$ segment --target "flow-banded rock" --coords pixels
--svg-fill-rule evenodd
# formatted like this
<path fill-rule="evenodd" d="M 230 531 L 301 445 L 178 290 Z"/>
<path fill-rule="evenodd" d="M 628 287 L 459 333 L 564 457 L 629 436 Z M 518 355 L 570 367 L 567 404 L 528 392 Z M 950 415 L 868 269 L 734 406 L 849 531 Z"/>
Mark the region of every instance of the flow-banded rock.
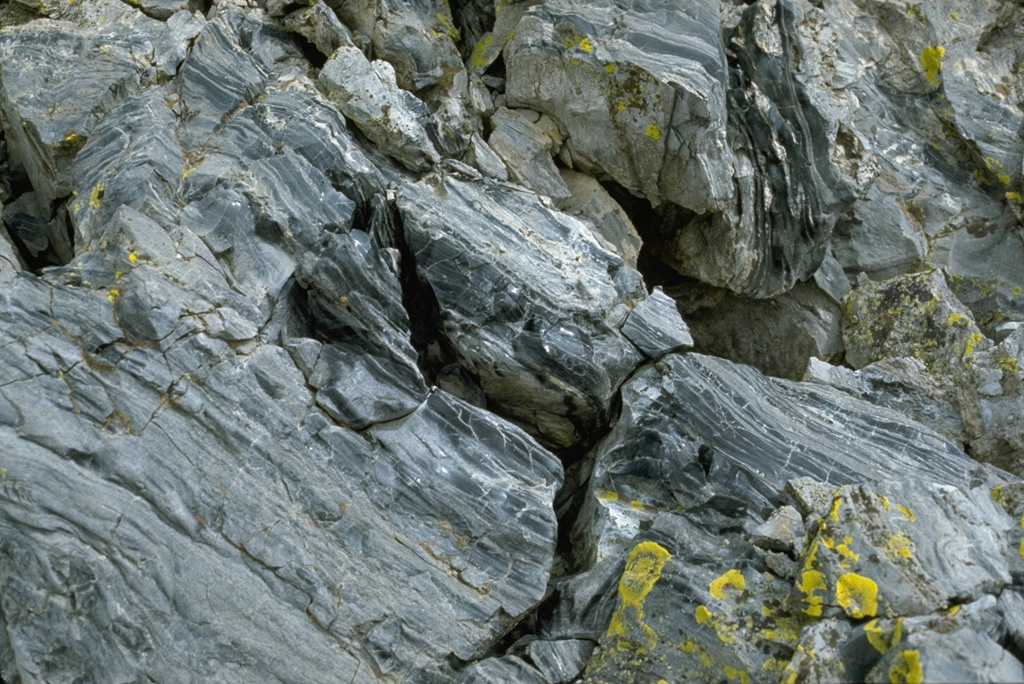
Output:
<path fill-rule="evenodd" d="M 613 398 L 622 382 L 642 360 L 691 344 L 688 332 L 671 305 L 645 313 L 641 306 L 649 299 L 639 274 L 626 266 L 621 258 L 601 248 L 586 226 L 571 217 L 543 207 L 533 196 L 489 182 L 465 182 L 454 178 L 432 177 L 400 189 L 397 204 L 418 275 L 437 301 L 443 335 L 461 364 L 478 379 L 490 402 L 526 424 L 546 441 L 562 447 L 592 438 L 609 417 Z M 629 333 L 626 327 L 651 316 L 649 324 L 661 337 Z"/>

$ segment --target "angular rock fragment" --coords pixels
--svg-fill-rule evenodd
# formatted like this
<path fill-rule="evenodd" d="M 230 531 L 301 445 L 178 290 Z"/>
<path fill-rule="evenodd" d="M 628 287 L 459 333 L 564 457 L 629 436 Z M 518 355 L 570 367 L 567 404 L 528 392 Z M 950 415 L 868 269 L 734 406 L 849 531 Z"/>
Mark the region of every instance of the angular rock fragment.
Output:
<path fill-rule="evenodd" d="M 918 423 L 830 388 L 767 378 L 749 367 L 692 353 L 672 356 L 638 370 L 622 388 L 623 407 L 620 418 L 599 450 L 586 501 L 574 529 L 577 554 L 592 559 L 616 553 L 638 533 L 641 523 L 667 508 L 722 507 L 743 520 L 777 507 L 779 492 L 788 479 L 805 476 L 834 485 L 874 479 L 887 480 L 893 472 L 935 483 L 956 484 L 970 481 L 972 473 L 984 470 L 954 446 Z"/>
<path fill-rule="evenodd" d="M 174 367 L 195 357 L 201 363 L 154 386 L 164 360 L 119 344 L 109 301 L 85 290 L 52 287 L 23 275 L 3 305 L 3 344 L 30 339 L 31 355 L 50 360 L 47 371 L 6 365 L 0 405 L 5 452 L 0 544 L 9 563 L 3 565 L 5 635 L 14 654 L 3 657 L 7 673 L 13 656 L 19 670 L 50 679 L 67 672 L 174 680 L 182 664 L 168 656 L 186 642 L 192 670 L 215 679 L 230 678 L 240 660 L 254 679 L 300 677 L 305 681 L 397 679 L 414 672 L 443 681 L 448 653 L 471 658 L 542 597 L 554 547 L 553 495 L 561 480 L 560 464 L 520 431 L 454 399 L 436 393 L 408 418 L 373 428 L 372 441 L 318 418 L 301 376 L 283 351 L 268 345 L 249 357 L 238 357 L 197 335 L 175 343 L 166 354 Z M 148 420 L 123 424 L 100 375 L 85 371 L 84 354 L 95 367 L 120 368 L 118 390 L 131 403 L 151 405 Z M 77 429 L 52 434 L 46 425 L 78 405 Z M 89 314 L 93 331 L 75 327 L 74 310 Z M 435 605 L 447 605 L 449 629 L 440 630 Z M 65 325 L 51 328 L 48 310 L 57 304 Z M 89 533 L 57 519 L 89 521 Z M 60 496 L 40 500 L 40 482 Z M 288 627 L 283 634 L 258 627 L 266 622 Z M 66 560 L 55 567 L 47 558 L 58 555 Z"/>
<path fill-rule="evenodd" d="M 0 224 L 0 283 L 11 279 L 23 268 L 21 260 L 5 229 Z"/>
<path fill-rule="evenodd" d="M 847 345 L 847 360 L 856 367 L 892 356 L 908 356 L 919 359 L 959 412 L 966 439 L 975 458 L 1017 472 L 1023 467 L 1019 455 L 1024 427 L 1019 419 L 1021 389 L 1024 385 L 1024 364 L 1019 334 L 1010 335 L 997 346 L 981 332 L 969 310 L 956 299 L 939 272 L 928 274 L 910 275 L 859 289 L 848 297 L 844 314 L 844 335 Z"/>
<path fill-rule="evenodd" d="M 487 142 L 489 147 L 502 159 L 509 170 L 511 179 L 541 195 L 553 198 L 567 198 L 571 193 L 562 180 L 550 156 L 559 149 L 561 142 L 556 128 L 548 117 L 538 117 L 536 113 L 528 110 L 511 110 L 500 107 L 491 118 L 493 130 Z"/>
<path fill-rule="evenodd" d="M 371 62 L 355 47 L 343 47 L 336 51 L 320 71 L 319 80 L 329 97 L 339 108 L 364 134 L 384 151 L 412 170 L 425 171 L 437 163 L 440 158 L 425 128 L 429 114 L 425 105 L 409 92 L 400 89 L 397 84 L 393 67 L 384 61 Z"/>
<path fill-rule="evenodd" d="M 730 175 L 735 188 L 735 199 L 717 208 L 721 210 L 695 217 L 690 212 L 667 212 L 665 242 L 659 249 L 663 260 L 684 275 L 751 297 L 762 298 L 781 294 L 820 268 L 833 227 L 850 193 L 832 160 L 834 113 L 826 107 L 807 106 L 822 97 L 799 60 L 810 40 L 801 33 L 805 14 L 815 10 L 797 2 L 753 3 L 742 14 L 735 30 L 730 32 L 726 46 L 730 61 L 727 105 L 730 149 L 734 150 Z"/>
<path fill-rule="evenodd" d="M 922 361 L 908 357 L 898 357 L 872 363 L 856 371 L 844 367 L 834 366 L 815 358 L 811 359 L 803 380 L 832 386 L 877 405 L 892 409 L 931 428 L 954 443 L 962 446 L 967 440 L 961 415 L 956 406 L 956 397 L 928 372 Z"/>
<path fill-rule="evenodd" d="M 593 226 L 594 234 L 605 248 L 619 255 L 629 267 L 636 268 L 642 241 L 629 217 L 623 209 L 595 179 L 584 174 L 567 169 L 558 169 L 563 181 L 571 194 L 557 203 L 560 210 L 577 217 Z"/>
<path fill-rule="evenodd" d="M 797 585 L 808 615 L 820 615 L 827 606 L 838 606 L 852 619 L 923 615 L 980 598 L 985 593 L 994 594 L 1010 583 L 1009 532 L 1014 523 L 992 501 L 987 490 L 964 490 L 953 487 L 888 480 L 872 484 L 844 486 L 835 491 L 831 511 L 822 518 L 802 558 L 803 568 Z"/>
<path fill-rule="evenodd" d="M 3 111 L 4 131 L 10 153 L 25 170 L 42 205 L 48 207 L 71 193 L 71 162 L 93 130 L 99 118 L 125 95 L 139 88 L 141 79 L 133 53 L 145 38 L 98 36 L 65 22 L 39 21 L 5 30 L 0 36 L 0 107 Z M 50 242 L 62 248 L 62 260 L 67 261 L 71 255 L 55 236 Z M 68 68 L 69 59 L 78 66 Z"/>

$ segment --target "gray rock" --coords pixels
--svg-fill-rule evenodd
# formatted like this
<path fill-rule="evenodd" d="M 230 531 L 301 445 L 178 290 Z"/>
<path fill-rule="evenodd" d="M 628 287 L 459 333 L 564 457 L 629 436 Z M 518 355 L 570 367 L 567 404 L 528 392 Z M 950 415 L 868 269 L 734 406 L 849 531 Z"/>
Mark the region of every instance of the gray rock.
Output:
<path fill-rule="evenodd" d="M 40 21 L 6 29 L 0 37 L 0 108 L 3 112 L 4 132 L 11 153 L 25 170 L 41 205 L 47 208 L 72 193 L 70 164 L 100 119 L 121 97 L 139 88 L 141 79 L 133 53 L 145 37 L 97 36 L 66 22 Z M 70 247 L 51 234 L 49 241 L 59 250 L 63 262 L 71 258 Z M 67 69 L 67 55 L 77 55 L 82 67 Z"/>
<path fill-rule="evenodd" d="M 577 217 L 593 226 L 594 234 L 605 248 L 621 256 L 628 266 L 636 268 L 642 241 L 627 214 L 622 208 L 594 178 L 568 169 L 559 169 L 559 173 L 571 194 L 557 203 L 561 210 Z"/>
<path fill-rule="evenodd" d="M 894 471 L 906 478 L 951 485 L 970 481 L 973 475 L 989 480 L 980 467 L 956 447 L 922 425 L 831 388 L 767 378 L 753 368 L 693 353 L 667 356 L 660 362 L 643 367 L 622 387 L 622 412 L 608 437 L 599 445 L 587 495 L 573 531 L 575 550 L 583 560 L 617 555 L 659 511 L 721 506 L 752 528 L 780 504 L 779 493 L 788 480 L 804 476 L 829 485 L 889 479 Z"/>
<path fill-rule="evenodd" d="M 804 534 L 804 525 L 803 518 L 797 509 L 787 505 L 776 509 L 763 524 L 755 528 L 752 532 L 752 542 L 756 545 L 767 550 L 790 552 L 799 552 Z"/>
<path fill-rule="evenodd" d="M 911 275 L 859 289 L 850 295 L 844 314 L 844 335 L 847 345 L 847 360 L 856 367 L 892 356 L 910 356 L 920 361 L 959 413 L 963 423 L 964 438 L 976 458 L 1015 472 L 1021 472 L 1020 450 L 1024 428 L 1019 419 L 1022 382 L 1021 334 L 1010 334 L 997 346 L 981 332 L 969 310 L 958 301 L 939 272 Z"/>
<path fill-rule="evenodd" d="M 732 198 L 731 155 L 725 136 L 726 65 L 719 26 L 717 1 L 693 3 L 684 9 L 668 2 L 642 6 L 610 0 L 579 5 L 569 0 L 561 0 L 528 9 L 504 50 L 508 81 L 506 88 L 509 106 L 530 108 L 548 114 L 566 131 L 573 167 L 588 171 L 603 171 L 630 190 L 657 203 L 667 199 L 697 212 L 724 208 Z"/>
<path fill-rule="evenodd" d="M 573 218 L 547 209 L 530 196 L 486 183 L 470 183 L 434 177 L 400 189 L 397 202 L 419 278 L 430 288 L 440 308 L 443 333 L 462 365 L 479 379 L 490 403 L 518 419 L 549 443 L 565 446 L 591 437 L 608 416 L 612 400 L 620 384 L 643 357 L 621 330 L 631 308 L 647 298 L 639 274 L 625 267 L 621 259 L 601 249 L 585 227 Z M 672 340 L 680 326 L 676 322 L 663 339 Z"/>
<path fill-rule="evenodd" d="M 810 358 L 815 357 L 837 361 L 842 358 L 841 308 L 812 282 L 798 283 L 789 292 L 764 300 L 752 299 L 734 294 L 726 290 L 689 281 L 685 284 L 669 288 L 669 294 L 678 302 L 680 311 L 693 332 L 695 350 L 754 366 L 768 375 L 797 380 L 803 377 Z"/>
<path fill-rule="evenodd" d="M 308 41 L 322 54 L 329 57 L 338 49 L 344 47 L 353 48 L 357 47 L 352 40 L 351 31 L 340 21 L 335 13 L 323 2 L 319 0 L 309 6 L 298 9 L 284 17 L 284 26 L 289 30 L 299 34 Z"/>
<path fill-rule="evenodd" d="M 168 373 L 161 354 L 121 345 L 107 299 L 79 289 L 52 288 L 30 276 L 16 278 L 4 306 L 4 339 L 30 339 L 49 373 L 7 364 L 1 402 L 4 440 L 3 557 L 19 560 L 4 565 L 5 631 L 19 670 L 50 679 L 71 672 L 176 680 L 181 664 L 168 656 L 183 642 L 197 660 L 190 670 L 217 679 L 235 679 L 239 660 L 255 679 L 300 677 L 305 681 L 379 681 L 375 673 L 442 672 L 449 651 L 467 659 L 543 596 L 555 536 L 550 502 L 561 478 L 559 463 L 518 430 L 438 393 L 408 418 L 373 428 L 372 441 L 316 418 L 302 378 L 283 351 L 267 345 L 248 358 L 194 336 L 177 343 L 164 354 L 173 369 L 194 356 L 208 363 Z M 71 326 L 75 309 L 86 313 L 91 330 L 49 326 L 50 307 Z M 77 429 L 54 433 L 49 425 L 73 405 L 79 407 Z M 55 521 L 68 516 L 94 522 L 89 542 Z M 451 611 L 453 632 L 441 635 L 432 605 L 440 599 Z M 120 372 L 98 376 L 80 361 L 85 353 L 101 368 L 115 360 Z M 487 523 L 498 510 L 522 519 L 523 527 Z M 414 481 L 439 486 L 424 516 L 422 490 Z M 287 627 L 284 633 L 253 628 L 256 620 Z M 142 422 L 131 421 L 132 406 L 150 406 Z M 232 397 L 245 397 L 244 426 Z M 58 498 L 39 499 L 43 480 Z M 67 463 L 77 472 L 61 478 Z M 470 501 L 479 514 L 467 516 Z M 378 568 L 382 552 L 390 562 Z"/>
<path fill-rule="evenodd" d="M 187 114 L 187 125 L 181 139 L 185 147 L 198 150 L 231 118 L 231 114 L 245 105 L 254 103 L 266 86 L 267 74 L 257 52 L 241 48 L 241 44 L 255 32 L 259 31 L 259 23 L 250 19 L 237 8 L 226 6 L 218 16 L 203 26 L 178 71 L 180 105 Z"/>
<path fill-rule="evenodd" d="M 439 156 L 425 129 L 429 113 L 426 106 L 410 93 L 398 88 L 393 67 L 385 62 L 376 60 L 372 63 L 355 47 L 342 47 L 336 51 L 320 71 L 319 80 L 331 100 L 364 134 L 384 151 L 412 170 L 421 171 L 429 169 L 439 161 Z"/>
<path fill-rule="evenodd" d="M 4 282 L 14 277 L 17 273 L 23 269 L 22 261 L 9 237 L 4 227 L 0 224 L 0 282 Z"/>
<path fill-rule="evenodd" d="M 883 192 L 873 185 L 867 195 L 852 208 L 849 215 L 837 223 L 832 243 L 836 258 L 843 268 L 851 272 L 864 272 L 874 279 L 885 279 L 910 271 L 923 260 L 927 249 L 926 237 L 907 208 L 898 203 L 894 196 Z"/>
<path fill-rule="evenodd" d="M 977 464 L 931 429 L 961 441 L 975 457 L 1022 472 L 1024 270 L 1019 6 L 1004 0 L 900 6 L 868 0 L 642 3 L 627 0 L 322 2 L 138 0 L 0 2 L 0 195 L 7 227 L 0 230 L 0 671 L 3 681 L 448 682 L 996 681 L 1020 679 L 1023 484 L 995 466 Z M 750 367 L 690 352 L 692 328 L 698 348 L 797 378 L 812 355 L 805 383 L 770 379 Z M 851 370 L 816 360 L 840 361 L 840 310 Z M 688 303 L 689 327 L 661 287 Z"/>
<path fill-rule="evenodd" d="M 547 684 L 548 680 L 539 673 L 522 659 L 515 656 L 505 656 L 503 657 L 486 659 L 475 663 L 462 672 L 456 680 L 456 684 L 501 684 L 505 682 L 522 682 L 526 684 Z"/>
<path fill-rule="evenodd" d="M 467 152 L 467 161 L 472 164 L 487 176 L 502 181 L 507 181 L 509 177 L 507 168 L 502 160 L 481 136 L 474 134 L 471 139 L 470 146 Z"/>
<path fill-rule="evenodd" d="M 886 682 L 901 678 L 907 681 L 936 682 L 954 681 L 963 682 L 1007 682 L 1020 681 L 1024 674 L 1024 664 L 1004 649 L 991 637 L 965 628 L 946 633 L 940 632 L 912 635 L 898 648 L 891 649 L 868 675 L 866 681 L 871 683 Z"/>
<path fill-rule="evenodd" d="M 781 294 L 817 271 L 827 251 L 829 238 L 838 215 L 850 200 L 848 185 L 833 162 L 835 111 L 828 107 L 805 107 L 803 103 L 821 100 L 812 76 L 815 60 L 802 61 L 812 49 L 813 38 L 805 34 L 814 8 L 796 2 L 752 3 L 740 16 L 736 28 L 728 33 L 727 50 L 736 66 L 728 71 L 729 86 L 727 102 L 729 146 L 735 151 L 731 174 L 736 188 L 735 199 L 716 212 L 695 217 L 686 211 L 667 211 L 664 217 L 666 238 L 659 250 L 664 261 L 684 275 L 758 299 Z"/>
<path fill-rule="evenodd" d="M 837 259 L 829 252 L 825 256 L 820 267 L 814 274 L 815 284 L 837 304 L 841 304 L 844 299 L 851 289 L 850 283 Z"/>
<path fill-rule="evenodd" d="M 1008 559 L 1009 533 L 1014 522 L 997 507 L 987 492 L 909 481 L 890 480 L 869 485 L 851 485 L 838 488 L 830 512 L 822 518 L 803 556 L 803 570 L 798 584 L 808 615 L 821 614 L 824 607 L 839 605 L 851 618 L 910 616 L 932 613 L 956 603 L 976 600 L 986 593 L 995 594 L 1011 580 Z"/>
<path fill-rule="evenodd" d="M 560 640 L 537 640 L 530 643 L 528 651 L 531 660 L 550 684 L 562 684 L 573 680 L 579 675 L 589 658 L 594 648 L 594 643 L 588 640 L 576 639 L 564 639 Z"/>
<path fill-rule="evenodd" d="M 643 354 L 652 359 L 656 359 L 669 352 L 687 350 L 693 346 L 693 340 L 686 324 L 680 319 L 674 301 L 663 292 L 660 287 L 656 287 L 647 298 L 638 303 L 628 315 L 621 331 Z"/>
<path fill-rule="evenodd" d="M 489 146 L 504 162 L 510 173 L 510 179 L 539 194 L 553 198 L 568 197 L 571 193 L 563 181 L 552 159 L 552 154 L 560 148 L 561 142 L 557 127 L 546 116 L 538 117 L 536 113 L 528 110 L 510 110 L 503 107 L 496 110 L 491 118 L 493 130 L 487 142 Z"/>
<path fill-rule="evenodd" d="M 318 405 L 340 424 L 360 431 L 371 425 L 400 418 L 414 411 L 425 400 L 427 389 L 418 371 L 390 360 L 327 344 L 322 349 L 308 383 L 317 390 L 316 399 Z"/>
<path fill-rule="evenodd" d="M 804 377 L 805 381 L 829 385 L 871 402 L 897 411 L 929 427 L 956 444 L 963 445 L 967 440 L 962 419 L 954 398 L 927 370 L 922 361 L 908 357 L 898 357 L 872 363 L 857 371 L 837 366 L 812 358 Z"/>
<path fill-rule="evenodd" d="M 803 516 L 808 519 L 817 519 L 826 514 L 830 508 L 836 488 L 808 477 L 802 476 L 788 480 L 785 485 L 785 491 L 792 499 Z"/>

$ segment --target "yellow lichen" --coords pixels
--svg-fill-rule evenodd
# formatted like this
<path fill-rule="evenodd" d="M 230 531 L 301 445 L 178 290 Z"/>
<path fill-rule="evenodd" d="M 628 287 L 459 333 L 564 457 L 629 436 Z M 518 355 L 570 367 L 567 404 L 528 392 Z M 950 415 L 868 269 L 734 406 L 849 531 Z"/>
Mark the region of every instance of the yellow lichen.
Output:
<path fill-rule="evenodd" d="M 118 297 L 119 297 L 120 293 L 118 289 L 110 289 L 108 292 L 107 297 L 110 302 L 115 302 Z"/>
<path fill-rule="evenodd" d="M 614 64 L 610 63 L 605 65 L 605 71 L 610 74 L 614 73 L 616 71 L 616 67 Z"/>
<path fill-rule="evenodd" d="M 658 126 L 654 124 L 650 124 L 645 128 L 646 135 L 655 140 L 659 140 L 661 136 L 661 132 Z"/>
<path fill-rule="evenodd" d="M 1013 191 L 1007 191 L 1005 194 L 1006 199 L 1013 202 L 1018 203 L 1024 202 L 1024 199 L 1020 193 Z"/>
<path fill-rule="evenodd" d="M 885 550 L 888 557 L 894 561 L 898 558 L 910 560 L 913 554 L 913 545 L 910 539 L 905 532 L 899 531 L 888 536 L 886 548 Z"/>
<path fill-rule="evenodd" d="M 618 586 L 620 605 L 610 621 L 606 636 L 618 638 L 617 644 L 620 649 L 646 647 L 653 648 L 657 641 L 654 631 L 643 620 L 643 601 L 659 578 L 666 561 L 671 557 L 668 551 L 655 542 L 647 541 L 639 544 L 630 552 Z M 639 632 L 644 635 L 645 644 L 639 644 L 631 638 Z"/>
<path fill-rule="evenodd" d="M 942 67 L 942 61 L 945 51 L 943 47 L 939 46 L 926 46 L 918 58 L 925 71 L 925 75 L 928 81 L 934 85 L 938 85 L 938 75 L 941 71 Z"/>
<path fill-rule="evenodd" d="M 741 592 L 745 587 L 745 581 L 744 577 L 740 571 L 735 569 L 731 569 L 710 583 L 709 588 L 709 592 L 714 598 L 722 600 L 726 598 L 724 591 L 727 588 L 731 588 Z"/>
<path fill-rule="evenodd" d="M 741 684 L 748 684 L 749 678 L 748 674 L 744 671 L 737 669 L 731 667 L 723 664 L 723 668 L 727 678 L 740 681 Z"/>
<path fill-rule="evenodd" d="M 615 492 L 607 489 L 602 489 L 597 492 L 596 496 L 600 501 L 604 502 L 608 502 L 615 501 L 619 499 L 619 495 Z"/>
<path fill-rule="evenodd" d="M 846 612 L 850 616 L 854 618 L 872 617 L 876 615 L 878 607 L 877 598 L 878 588 L 876 583 L 869 578 L 855 573 L 848 573 L 838 576 L 836 588 L 836 601 Z"/>
<path fill-rule="evenodd" d="M 920 659 L 920 654 L 918 650 L 904 650 L 899 653 L 893 661 L 888 672 L 891 684 L 920 684 L 923 680 L 923 671 Z"/>
<path fill-rule="evenodd" d="M 839 522 L 839 510 L 843 501 L 840 497 L 836 497 L 833 501 L 829 516 L 833 522 Z"/>
<path fill-rule="evenodd" d="M 101 202 L 105 192 L 105 184 L 98 184 L 92 188 L 88 205 L 94 209 L 98 209 L 101 205 Z"/>
<path fill-rule="evenodd" d="M 132 263 L 133 263 L 137 262 L 138 258 L 137 252 L 131 251 L 128 256 L 128 260 Z"/>
<path fill-rule="evenodd" d="M 880 653 L 884 653 L 889 649 L 890 645 L 888 641 L 883 634 L 882 630 L 878 625 L 878 619 L 874 619 L 864 625 L 865 635 L 869 643 Z"/>
<path fill-rule="evenodd" d="M 897 504 L 896 506 L 904 518 L 911 522 L 916 522 L 917 519 L 916 516 L 911 509 L 901 504 Z"/>
<path fill-rule="evenodd" d="M 494 37 L 492 33 L 486 33 L 477 42 L 470 57 L 471 64 L 479 68 L 483 68 L 487 66 L 486 54 L 493 43 Z"/>
<path fill-rule="evenodd" d="M 965 319 L 961 314 L 953 312 L 947 316 L 947 323 L 950 325 L 956 325 Z"/>
<path fill-rule="evenodd" d="M 703 624 L 711 619 L 713 614 L 703 605 L 698 605 L 695 611 L 695 619 L 698 624 Z"/>
<path fill-rule="evenodd" d="M 971 334 L 965 342 L 964 355 L 969 355 L 975 350 L 976 346 L 982 342 L 983 336 L 979 333 L 976 332 Z"/>
<path fill-rule="evenodd" d="M 851 567 L 853 563 L 858 562 L 861 556 L 848 547 L 851 542 L 852 544 L 852 538 L 848 536 L 844 540 L 844 542 L 835 546 L 835 549 L 841 558 L 839 565 L 841 569 L 847 569 Z"/>
<path fill-rule="evenodd" d="M 797 586 L 804 595 L 803 601 L 806 606 L 803 612 L 812 617 L 820 617 L 822 613 L 823 596 L 817 595 L 819 591 L 823 592 L 827 590 L 823 575 L 820 571 L 814 570 L 806 570 L 801 575 L 800 581 Z"/>
<path fill-rule="evenodd" d="M 579 43 L 580 49 L 587 53 L 591 53 L 593 50 L 593 46 L 589 38 L 584 37 Z"/>

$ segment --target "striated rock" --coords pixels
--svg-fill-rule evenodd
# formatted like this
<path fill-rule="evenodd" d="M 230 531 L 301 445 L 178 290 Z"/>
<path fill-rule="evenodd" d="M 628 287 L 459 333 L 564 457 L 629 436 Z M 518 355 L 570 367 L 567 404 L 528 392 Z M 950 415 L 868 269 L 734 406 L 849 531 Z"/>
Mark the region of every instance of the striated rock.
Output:
<path fill-rule="evenodd" d="M 798 586 L 807 614 L 820 614 L 830 606 L 839 606 L 850 618 L 910 616 L 923 615 L 980 598 L 982 594 L 995 594 L 1011 581 L 1007 555 L 1012 520 L 1001 513 L 984 488 L 965 491 L 953 487 L 888 480 L 870 485 L 841 486 L 834 494 L 831 511 L 822 518 L 802 558 L 803 567 Z"/>
<path fill-rule="evenodd" d="M 647 353 L 672 349 L 684 342 L 685 330 L 678 318 L 655 306 L 647 313 L 637 307 L 648 298 L 639 275 L 626 267 L 620 258 L 602 249 L 584 225 L 570 217 L 547 209 L 530 196 L 489 183 L 471 183 L 435 177 L 401 188 L 397 202 L 419 278 L 429 287 L 439 306 L 443 336 L 462 365 L 479 379 L 490 404 L 512 415 L 549 443 L 563 446 L 590 439 L 609 416 L 612 400 L 620 384 Z M 635 346 L 624 326 L 628 321 L 638 341 Z M 659 340 L 651 335 L 668 324 L 668 328 Z"/>
<path fill-rule="evenodd" d="M 217 0 L 22 0 L 0 4 L 0 676 L 2 681 L 448 682 L 1013 681 L 1021 679 L 1024 484 L 1000 467 L 1024 473 L 1024 288 L 1022 102 L 1019 6 L 1007 0 L 899 5 L 868 0 L 638 3 L 629 0 L 312 2 Z"/>
<path fill-rule="evenodd" d="M 350 31 L 338 18 L 336 14 L 324 3 L 319 0 L 309 6 L 298 9 L 284 17 L 283 23 L 287 29 L 300 35 L 307 40 L 322 54 L 327 57 L 332 56 L 339 48 L 357 48 Z"/>
<path fill-rule="evenodd" d="M 812 275 L 823 261 L 833 226 L 850 191 L 832 161 L 834 114 L 829 107 L 807 107 L 803 104 L 821 99 L 813 79 L 814 59 L 805 62 L 813 39 L 806 35 L 806 18 L 815 10 L 799 2 L 758 3 L 746 8 L 725 47 L 731 61 L 727 107 L 730 145 L 735 151 L 733 181 L 737 189 L 735 201 L 715 213 L 699 217 L 669 213 L 666 222 L 669 236 L 660 250 L 664 260 L 682 274 L 752 297 L 770 297 L 790 289 L 795 283 Z"/>
<path fill-rule="evenodd" d="M 14 277 L 23 267 L 21 260 L 15 248 L 3 227 L 0 225 L 0 282 L 4 282 Z"/>
<path fill-rule="evenodd" d="M 682 8 L 670 3 L 639 5 L 608 0 L 583 4 L 561 0 L 528 9 L 504 50 L 508 79 L 506 90 L 509 106 L 530 108 L 550 115 L 568 135 L 567 143 L 573 166 L 585 171 L 602 171 L 631 191 L 656 203 L 667 199 L 697 212 L 723 208 L 732 198 L 731 154 L 725 139 L 726 68 L 718 21 L 719 2 L 693 2 Z"/>
<path fill-rule="evenodd" d="M 815 358 L 811 359 L 804 377 L 805 381 L 829 385 L 876 404 L 896 411 L 931 428 L 954 443 L 962 446 L 967 440 L 961 415 L 955 404 L 955 397 L 930 374 L 922 361 L 909 357 L 898 357 L 872 363 L 856 371 L 844 367 L 834 366 Z"/>
<path fill-rule="evenodd" d="M 973 472 L 986 479 L 982 469 L 951 444 L 918 423 L 826 387 L 766 378 L 754 369 L 698 354 L 671 355 L 638 371 L 622 389 L 623 411 L 608 437 L 599 447 L 587 497 L 573 533 L 580 558 L 599 558 L 618 552 L 658 510 L 710 506 L 740 519 L 755 515 L 760 525 L 762 511 L 777 508 L 780 489 L 792 478 L 809 477 L 832 485 L 887 478 L 895 471 L 930 482 L 953 484 L 971 481 Z M 832 444 L 843 444 L 841 455 L 832 449 Z"/>

